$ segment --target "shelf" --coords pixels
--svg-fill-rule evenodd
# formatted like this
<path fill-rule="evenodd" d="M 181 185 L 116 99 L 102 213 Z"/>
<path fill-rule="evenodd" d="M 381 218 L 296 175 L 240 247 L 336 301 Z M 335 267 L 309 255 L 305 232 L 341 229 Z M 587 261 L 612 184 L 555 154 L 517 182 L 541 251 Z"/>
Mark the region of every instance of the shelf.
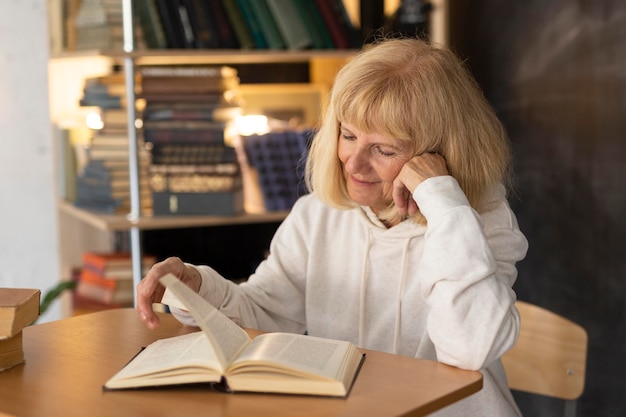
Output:
<path fill-rule="evenodd" d="M 246 224 L 281 222 L 287 215 L 289 211 L 282 211 L 253 214 L 245 214 L 233 216 L 146 216 L 133 220 L 129 219 L 127 215 L 115 215 L 103 214 L 78 208 L 67 202 L 62 201 L 58 203 L 59 211 L 82 221 L 102 231 L 126 231 L 133 227 L 137 227 L 140 230 L 150 230 L 184 228 L 211 226 L 224 226 Z"/>
<path fill-rule="evenodd" d="M 252 64 L 275 63 L 299 63 L 322 59 L 344 59 L 355 54 L 356 50 L 337 49 L 295 50 L 239 50 L 205 49 L 185 49 L 181 50 L 167 49 L 159 50 L 140 50 L 129 53 L 118 51 L 100 51 L 96 50 L 54 53 L 50 58 L 54 59 L 88 57 L 99 56 L 121 61 L 125 58 L 132 58 L 137 65 L 181 65 L 204 64 Z"/>

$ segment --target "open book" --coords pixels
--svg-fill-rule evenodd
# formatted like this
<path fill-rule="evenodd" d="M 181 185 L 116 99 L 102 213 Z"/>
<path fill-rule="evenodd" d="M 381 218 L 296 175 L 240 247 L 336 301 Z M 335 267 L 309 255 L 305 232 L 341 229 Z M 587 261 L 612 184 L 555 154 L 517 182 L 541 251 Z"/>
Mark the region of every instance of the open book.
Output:
<path fill-rule="evenodd" d="M 174 305 L 177 299 L 194 317 L 202 331 L 156 341 L 145 348 L 104 385 L 104 389 L 121 389 L 195 383 L 210 383 L 219 384 L 227 391 L 257 392 L 333 396 L 343 397 L 347 396 L 365 356 L 350 342 L 327 339 L 288 333 L 267 333 L 256 336 L 252 341 L 245 331 L 175 277 L 169 274 L 161 278 L 161 282 L 167 289 L 163 301 Z"/>

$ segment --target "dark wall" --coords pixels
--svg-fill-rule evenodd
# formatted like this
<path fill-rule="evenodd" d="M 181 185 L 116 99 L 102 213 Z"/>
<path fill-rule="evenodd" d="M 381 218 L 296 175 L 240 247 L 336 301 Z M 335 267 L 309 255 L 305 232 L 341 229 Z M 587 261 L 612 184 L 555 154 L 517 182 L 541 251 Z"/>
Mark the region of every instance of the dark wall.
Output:
<path fill-rule="evenodd" d="M 626 416 L 626 74 L 626 2 L 615 0 L 532 0 L 520 1 L 498 0 L 452 0 L 451 44 L 469 65 L 505 124 L 513 143 L 518 195 L 512 202 L 522 229 L 529 239 L 530 247 L 527 258 L 519 265 L 519 278 L 515 286 L 519 298 L 547 307 L 583 325 L 589 333 L 589 357 L 586 389 L 579 403 L 579 417 Z M 531 396 L 517 395 L 526 416 L 562 416 L 562 404 Z"/>

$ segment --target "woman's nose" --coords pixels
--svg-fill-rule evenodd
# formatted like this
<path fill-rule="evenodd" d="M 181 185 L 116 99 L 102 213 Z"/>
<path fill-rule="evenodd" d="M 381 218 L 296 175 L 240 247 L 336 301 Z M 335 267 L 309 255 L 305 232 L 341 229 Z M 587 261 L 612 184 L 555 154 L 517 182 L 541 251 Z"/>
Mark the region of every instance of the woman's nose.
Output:
<path fill-rule="evenodd" d="M 352 173 L 356 173 L 363 172 L 369 166 L 369 162 L 366 151 L 363 148 L 355 147 L 349 155 L 345 165 L 348 172 Z"/>

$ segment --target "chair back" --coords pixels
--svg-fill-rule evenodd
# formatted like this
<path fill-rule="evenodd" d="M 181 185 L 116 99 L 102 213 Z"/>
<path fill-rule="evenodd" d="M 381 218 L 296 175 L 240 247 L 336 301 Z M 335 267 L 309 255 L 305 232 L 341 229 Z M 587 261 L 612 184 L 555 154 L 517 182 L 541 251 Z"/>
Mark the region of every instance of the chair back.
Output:
<path fill-rule="evenodd" d="M 521 317 L 520 334 L 517 344 L 501 358 L 506 372 L 510 389 L 567 400 L 575 400 L 581 396 L 584 390 L 588 339 L 587 333 L 583 327 L 559 315 L 538 306 L 517 300 L 516 305 Z"/>

